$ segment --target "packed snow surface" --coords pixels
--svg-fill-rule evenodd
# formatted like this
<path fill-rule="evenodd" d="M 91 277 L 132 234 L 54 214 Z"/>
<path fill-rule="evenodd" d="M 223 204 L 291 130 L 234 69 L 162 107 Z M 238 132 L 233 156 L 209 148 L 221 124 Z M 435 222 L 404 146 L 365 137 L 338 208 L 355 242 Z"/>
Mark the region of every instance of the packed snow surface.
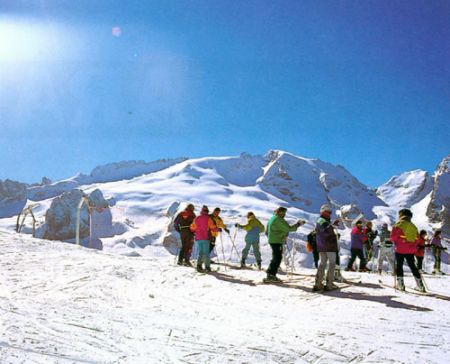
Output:
<path fill-rule="evenodd" d="M 279 276 L 287 282 L 280 286 L 259 284 L 265 273 L 252 269 L 238 270 L 235 263 L 217 265 L 218 271 L 206 275 L 195 272 L 192 268 L 176 266 L 172 257 L 159 246 L 146 247 L 142 256 L 132 257 L 92 250 L 65 243 L 40 240 L 0 230 L 0 264 L 2 271 L 0 278 L 0 363 L 296 363 L 387 363 L 446 363 L 450 352 L 450 297 L 448 277 L 426 276 L 426 282 L 430 290 L 442 293 L 425 296 L 397 292 L 378 283 L 379 275 L 343 272 L 352 283 L 340 285 L 342 289 L 323 294 L 311 293 L 314 270 L 297 268 L 291 274 Z M 381 279 L 391 285 L 393 278 L 385 274 Z M 412 276 L 406 276 L 406 286 L 413 286 Z"/>

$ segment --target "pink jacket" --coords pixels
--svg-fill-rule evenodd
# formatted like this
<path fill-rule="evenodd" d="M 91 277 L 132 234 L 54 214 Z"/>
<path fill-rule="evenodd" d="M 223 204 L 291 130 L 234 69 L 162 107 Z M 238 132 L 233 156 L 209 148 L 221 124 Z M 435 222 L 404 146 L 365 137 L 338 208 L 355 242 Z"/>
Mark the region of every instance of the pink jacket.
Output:
<path fill-rule="evenodd" d="M 215 224 L 206 212 L 204 215 L 203 212 L 200 216 L 196 217 L 194 221 L 191 225 L 190 227 L 191 231 L 195 233 L 195 240 L 210 240 L 210 231 L 218 231 L 218 229 Z"/>

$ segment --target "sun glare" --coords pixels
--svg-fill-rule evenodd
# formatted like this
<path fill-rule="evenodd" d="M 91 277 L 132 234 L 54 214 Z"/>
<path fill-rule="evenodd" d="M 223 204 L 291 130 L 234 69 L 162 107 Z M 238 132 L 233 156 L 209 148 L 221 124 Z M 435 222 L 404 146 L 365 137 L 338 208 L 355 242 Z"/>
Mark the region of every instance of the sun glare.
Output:
<path fill-rule="evenodd" d="M 54 49 L 55 37 L 57 30 L 46 24 L 40 24 L 23 20 L 3 19 L 0 18 L 0 61 L 5 62 L 11 62 L 32 61 L 44 59 L 51 56 Z"/>

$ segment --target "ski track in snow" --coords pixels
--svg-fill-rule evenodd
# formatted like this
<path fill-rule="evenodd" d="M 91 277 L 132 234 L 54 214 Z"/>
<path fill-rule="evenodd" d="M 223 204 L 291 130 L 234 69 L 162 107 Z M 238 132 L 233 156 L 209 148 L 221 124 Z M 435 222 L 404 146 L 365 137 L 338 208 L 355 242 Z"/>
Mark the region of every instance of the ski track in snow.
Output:
<path fill-rule="evenodd" d="M 303 269 L 292 275 L 280 275 L 286 282 L 282 285 L 258 285 L 265 273 L 251 269 L 236 269 L 231 265 L 219 265 L 219 271 L 206 275 L 196 273 L 192 268 L 174 266 L 173 257 L 126 257 L 57 242 L 50 242 L 12 234 L 0 233 L 1 254 L 0 307 L 1 326 L 0 337 L 0 363 L 300 363 L 415 363 L 419 362 L 442 363 L 448 361 L 450 329 L 450 307 L 449 278 L 427 279 L 429 289 L 441 293 L 444 297 L 438 298 L 399 293 L 378 284 L 379 275 L 344 272 L 345 277 L 362 283 L 341 284 L 342 289 L 322 294 L 311 292 L 315 270 Z M 413 277 L 407 276 L 406 285 L 413 287 Z M 382 276 L 383 282 L 392 283 L 392 276 Z"/>

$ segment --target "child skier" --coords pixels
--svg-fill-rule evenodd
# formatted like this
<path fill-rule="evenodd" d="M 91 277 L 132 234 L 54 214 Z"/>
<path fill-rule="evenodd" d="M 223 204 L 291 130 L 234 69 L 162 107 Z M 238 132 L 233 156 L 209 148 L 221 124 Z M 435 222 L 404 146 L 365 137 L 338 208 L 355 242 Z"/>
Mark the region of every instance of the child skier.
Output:
<path fill-rule="evenodd" d="M 384 258 L 387 258 L 389 264 L 391 268 L 392 272 L 394 276 L 396 275 L 395 264 L 395 257 L 394 246 L 390 238 L 390 232 L 387 223 L 383 223 L 379 235 L 380 241 L 378 253 L 378 263 L 377 265 L 378 273 L 381 274 L 383 265 Z"/>
<path fill-rule="evenodd" d="M 366 267 L 366 261 L 363 252 L 363 240 L 362 221 L 358 220 L 353 228 L 351 232 L 351 257 L 345 270 L 348 271 L 356 271 L 353 267 L 353 263 L 354 263 L 357 257 L 360 259 L 359 269 L 360 272 L 366 272 L 368 271 Z"/>
<path fill-rule="evenodd" d="M 317 251 L 316 234 L 315 230 L 312 230 L 307 236 L 307 240 L 311 248 L 313 256 L 315 268 L 317 269 L 318 268 L 319 256 L 319 252 Z"/>
<path fill-rule="evenodd" d="M 420 273 L 423 273 L 423 263 L 425 252 L 426 243 L 427 237 L 427 233 L 425 230 L 421 230 L 419 234 L 417 249 L 415 253 L 416 263 L 417 263 L 417 267 Z"/>
<path fill-rule="evenodd" d="M 403 291 L 405 290 L 403 268 L 404 261 L 406 261 L 416 281 L 417 285 L 415 289 L 422 292 L 426 291 L 422 278 L 414 261 L 414 255 L 417 249 L 419 233 L 416 226 L 410 221 L 413 215 L 411 211 L 405 208 L 399 211 L 399 220 L 393 227 L 390 238 L 391 238 L 395 245 L 396 267 L 397 279 L 396 285 L 397 289 Z"/>
<path fill-rule="evenodd" d="M 251 246 L 253 248 L 253 252 L 255 256 L 257 265 L 260 270 L 262 261 L 261 257 L 259 244 L 260 242 L 260 233 L 263 233 L 265 230 L 264 226 L 255 216 L 253 212 L 248 212 L 247 217 L 248 221 L 246 225 L 236 224 L 234 225 L 238 228 L 241 228 L 247 231 L 245 238 L 246 245 L 242 251 L 241 262 L 241 267 L 245 267 L 245 262 Z"/>
<path fill-rule="evenodd" d="M 441 230 L 436 230 L 430 243 L 432 248 L 434 258 L 435 258 L 434 268 L 432 274 L 438 274 L 443 275 L 444 273 L 440 270 L 441 268 L 441 253 L 443 250 L 447 250 L 448 249 L 442 246 L 441 235 Z"/>
<path fill-rule="evenodd" d="M 374 241 L 378 234 L 378 232 L 373 230 L 373 225 L 371 221 L 367 221 L 364 229 L 363 230 L 363 248 L 364 256 L 366 260 L 366 262 L 370 262 L 372 260 L 373 246 Z M 373 265 L 372 268 L 373 270 Z"/>

